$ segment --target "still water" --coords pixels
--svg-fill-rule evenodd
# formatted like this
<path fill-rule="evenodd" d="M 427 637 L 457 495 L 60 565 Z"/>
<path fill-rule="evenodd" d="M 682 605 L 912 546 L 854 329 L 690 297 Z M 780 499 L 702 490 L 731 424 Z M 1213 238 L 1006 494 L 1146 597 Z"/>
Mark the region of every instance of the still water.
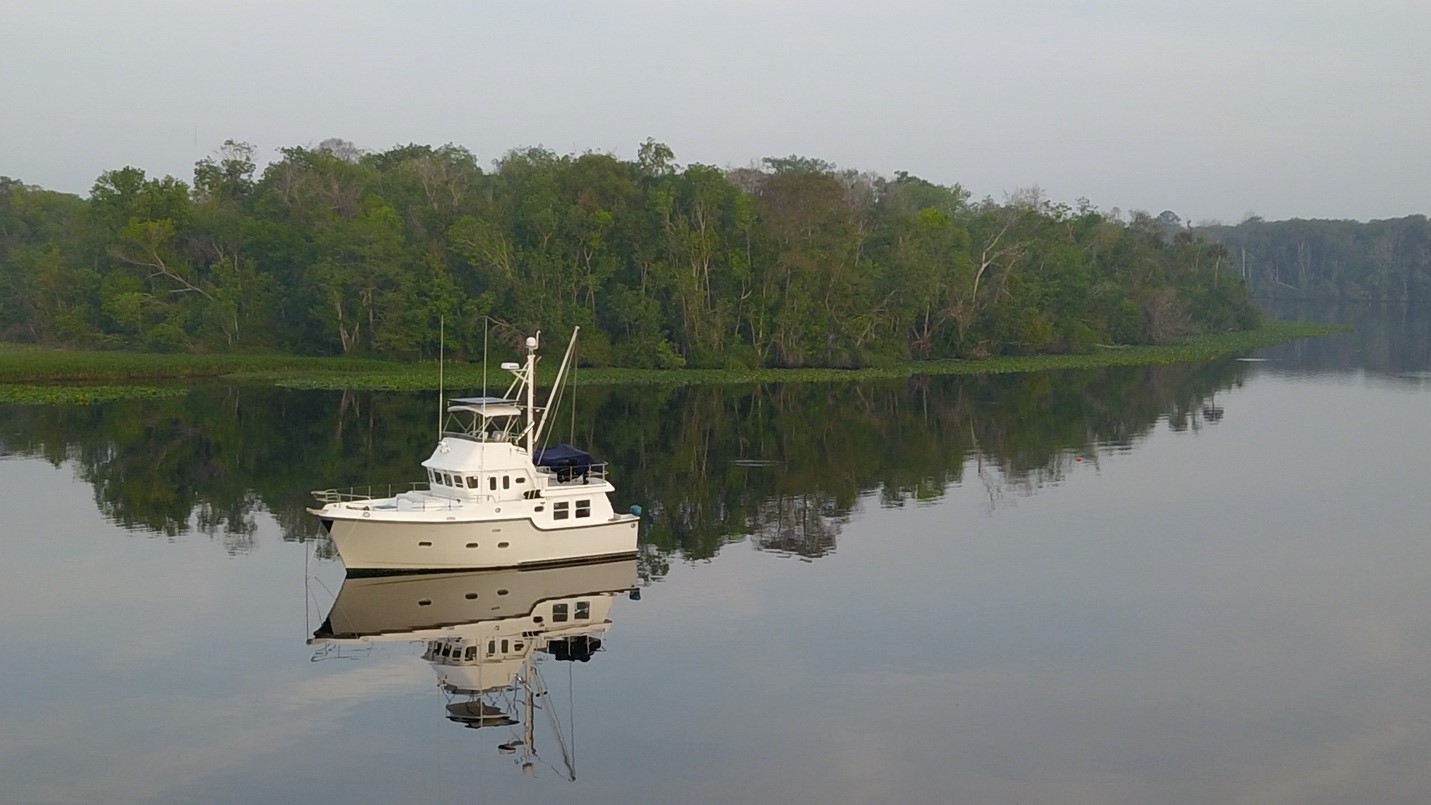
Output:
<path fill-rule="evenodd" d="M 311 488 L 416 478 L 436 426 L 430 397 L 205 387 L 177 400 L 0 409 L 0 681 L 0 802 L 502 801 L 665 802 L 1426 802 L 1431 790 L 1431 315 L 1402 307 L 1281 312 L 1355 321 L 1358 331 L 1209 364 L 997 377 L 682 390 L 581 388 L 567 429 L 615 467 L 616 505 L 646 508 L 642 554 L 636 562 L 533 574 L 483 575 L 365 586 L 348 581 L 304 508 Z M 446 656 L 452 642 L 483 648 L 488 635 L 513 642 L 476 671 Z M 581 615 L 583 643 L 549 639 L 556 620 Z"/>

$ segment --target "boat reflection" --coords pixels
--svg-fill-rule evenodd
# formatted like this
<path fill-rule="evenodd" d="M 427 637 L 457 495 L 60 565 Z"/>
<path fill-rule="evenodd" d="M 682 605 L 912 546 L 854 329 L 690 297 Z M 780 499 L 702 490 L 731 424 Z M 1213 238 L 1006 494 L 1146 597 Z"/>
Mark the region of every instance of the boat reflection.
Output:
<path fill-rule="evenodd" d="M 354 577 L 346 578 L 324 623 L 314 633 L 308 644 L 318 646 L 314 661 L 340 656 L 351 648 L 369 648 L 376 642 L 421 642 L 423 659 L 433 667 L 446 700 L 445 718 L 470 729 L 508 728 L 497 748 L 513 757 L 526 773 L 534 775 L 539 761 L 536 719 L 544 720 L 561 755 L 559 772 L 571 780 L 576 779 L 568 732 L 542 678 L 542 666 L 550 662 L 587 662 L 602 650 L 612 603 L 619 594 L 637 595 L 637 563 L 635 559 L 562 567 L 406 576 Z"/>

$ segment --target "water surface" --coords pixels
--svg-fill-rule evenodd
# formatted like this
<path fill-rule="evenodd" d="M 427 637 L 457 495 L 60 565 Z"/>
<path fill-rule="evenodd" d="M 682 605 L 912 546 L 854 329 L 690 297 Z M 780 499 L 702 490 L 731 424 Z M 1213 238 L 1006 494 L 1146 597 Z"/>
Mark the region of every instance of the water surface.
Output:
<path fill-rule="evenodd" d="M 640 503 L 648 512 L 642 557 L 627 571 L 640 596 L 610 595 L 601 649 L 585 663 L 544 654 L 536 665 L 549 694 L 529 774 L 508 746 L 524 725 L 467 728 L 446 718 L 451 699 L 419 638 L 332 647 L 308 642 L 329 616 L 345 575 L 303 509 L 314 487 L 415 479 L 435 430 L 430 398 L 210 387 L 176 400 L 0 409 L 0 506 L 9 554 L 0 568 L 0 773 L 6 802 L 242 802 L 578 799 L 588 802 L 1420 802 L 1431 789 L 1431 584 L 1431 496 L 1427 496 L 1431 373 L 1425 312 L 1400 307 L 1298 313 L 1355 318 L 1358 331 L 1211 364 L 1012 376 L 685 390 L 581 389 L 569 432 L 615 466 L 618 506 Z M 580 572 L 552 583 L 601 586 Z"/>

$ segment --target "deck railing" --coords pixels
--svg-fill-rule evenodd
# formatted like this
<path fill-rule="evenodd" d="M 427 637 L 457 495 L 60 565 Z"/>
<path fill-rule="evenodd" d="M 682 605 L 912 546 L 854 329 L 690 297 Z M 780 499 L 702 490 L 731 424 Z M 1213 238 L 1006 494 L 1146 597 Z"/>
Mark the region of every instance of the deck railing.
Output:
<path fill-rule="evenodd" d="M 537 467 L 538 472 L 548 477 L 548 484 L 557 486 L 576 485 L 605 481 L 607 477 L 607 463 L 583 465 L 568 467 Z"/>
<path fill-rule="evenodd" d="M 369 485 L 337 489 L 314 490 L 311 494 L 321 503 L 325 505 L 334 503 L 362 501 L 386 498 L 391 498 L 400 493 L 416 491 L 427 491 L 431 485 L 427 482 L 413 482 L 406 484 Z"/>

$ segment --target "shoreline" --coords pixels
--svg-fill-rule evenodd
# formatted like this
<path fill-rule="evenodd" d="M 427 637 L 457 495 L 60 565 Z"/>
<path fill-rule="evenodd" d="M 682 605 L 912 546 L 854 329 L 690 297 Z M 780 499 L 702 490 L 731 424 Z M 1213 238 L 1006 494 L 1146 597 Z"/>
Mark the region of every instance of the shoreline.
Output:
<path fill-rule="evenodd" d="M 224 382 L 242 385 L 268 385 L 301 390 L 395 391 L 429 391 L 438 390 L 437 362 L 402 362 L 360 358 L 271 355 L 203 355 L 50 350 L 39 347 L 0 345 L 0 404 L 94 404 L 122 399 L 178 396 L 188 392 L 182 381 Z M 577 385 L 637 385 L 666 386 L 803 382 L 843 382 L 931 375 L 976 375 L 1197 362 L 1348 330 L 1345 326 L 1302 322 L 1268 321 L 1255 330 L 1194 336 L 1177 345 L 1100 347 L 1091 353 L 1001 357 L 979 360 L 948 359 L 855 369 L 809 368 L 775 369 L 676 369 L 582 368 L 572 379 Z M 442 368 L 447 389 L 476 388 L 482 384 L 482 364 L 448 363 Z M 505 375 L 495 368 L 488 369 L 488 384 L 503 385 Z"/>

